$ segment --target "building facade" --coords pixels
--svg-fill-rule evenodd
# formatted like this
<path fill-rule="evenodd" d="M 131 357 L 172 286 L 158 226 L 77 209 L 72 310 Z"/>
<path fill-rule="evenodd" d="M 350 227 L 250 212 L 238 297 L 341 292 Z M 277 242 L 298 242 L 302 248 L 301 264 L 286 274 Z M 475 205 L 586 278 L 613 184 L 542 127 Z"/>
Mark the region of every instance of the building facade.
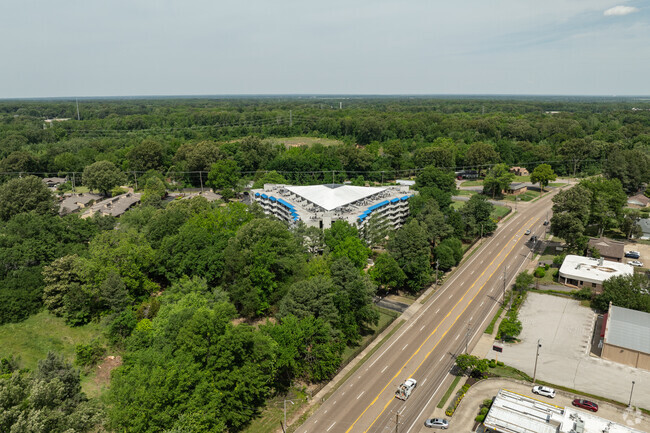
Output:
<path fill-rule="evenodd" d="M 605 315 L 603 325 L 604 330 L 601 334 L 603 338 L 602 358 L 637 368 L 650 370 L 650 314 L 644 312 L 613 306 L 610 301 L 609 312 Z"/>
<path fill-rule="evenodd" d="M 633 275 L 634 270 L 631 265 L 605 260 L 602 258 L 598 259 L 574 255 L 567 255 L 564 260 L 558 274 L 558 282 L 569 286 L 581 288 L 586 287 L 591 288 L 594 293 L 598 294 L 602 292 L 602 285 L 604 281 L 615 276 Z"/>
<path fill-rule="evenodd" d="M 334 221 L 342 220 L 362 230 L 373 217 L 381 220 L 383 224 L 394 229 L 401 227 L 404 223 L 409 214 L 408 199 L 413 196 L 408 186 L 366 187 L 334 184 L 303 186 L 295 186 L 279 184 L 267 184 L 261 189 L 253 189 L 251 193 L 254 200 L 261 205 L 265 213 L 270 214 L 290 224 L 297 224 L 300 220 L 310 227 L 329 228 Z"/>

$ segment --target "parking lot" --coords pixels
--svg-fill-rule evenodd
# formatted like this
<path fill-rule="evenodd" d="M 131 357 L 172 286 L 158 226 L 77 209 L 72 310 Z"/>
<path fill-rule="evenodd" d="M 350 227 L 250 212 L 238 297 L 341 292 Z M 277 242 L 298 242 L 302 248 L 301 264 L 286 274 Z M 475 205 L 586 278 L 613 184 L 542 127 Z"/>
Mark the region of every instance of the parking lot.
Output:
<path fill-rule="evenodd" d="M 537 341 L 541 344 L 537 366 L 537 378 L 545 381 L 588 393 L 613 399 L 625 403 L 629 401 L 632 388 L 632 381 L 635 381 L 631 404 L 650 409 L 650 372 L 590 356 L 590 346 L 596 315 L 591 309 L 580 306 L 579 301 L 548 295 L 529 293 L 520 311 L 519 318 L 524 326 L 518 343 L 504 345 L 503 353 L 498 353 L 498 359 L 533 376 L 535 362 Z M 486 357 L 495 359 L 496 353 L 490 350 Z"/>
<path fill-rule="evenodd" d="M 625 250 L 626 252 L 631 250 L 639 252 L 641 257 L 639 259 L 627 258 L 623 259 L 626 263 L 633 260 L 637 260 L 643 263 L 643 268 L 650 268 L 650 245 L 643 244 L 639 243 L 635 243 L 627 242 L 625 245 Z"/>

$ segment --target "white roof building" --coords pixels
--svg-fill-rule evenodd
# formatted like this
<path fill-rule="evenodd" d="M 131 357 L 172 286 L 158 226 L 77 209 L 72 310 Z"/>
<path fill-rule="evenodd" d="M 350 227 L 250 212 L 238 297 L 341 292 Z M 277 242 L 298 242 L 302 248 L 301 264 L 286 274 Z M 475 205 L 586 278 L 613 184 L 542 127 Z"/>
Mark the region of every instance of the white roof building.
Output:
<path fill-rule="evenodd" d="M 497 394 L 490 409 L 483 423 L 488 432 L 509 433 L 600 433 L 604 432 L 615 433 L 641 433 L 641 431 L 597 416 L 585 411 L 566 407 L 557 406 L 507 390 L 501 389 Z"/>
<path fill-rule="evenodd" d="M 585 286 L 595 288 L 600 288 L 605 280 L 617 276 L 633 275 L 634 271 L 633 267 L 627 264 L 599 259 L 574 255 L 567 255 L 559 271 L 558 281 L 570 285 L 581 287 Z"/>
<path fill-rule="evenodd" d="M 295 186 L 279 184 L 265 184 L 264 188 L 251 190 L 253 199 L 261 205 L 265 212 L 290 223 L 296 223 L 301 220 L 308 226 L 313 226 L 328 229 L 335 220 L 343 220 L 362 229 L 372 216 L 379 216 L 391 225 L 396 228 L 402 225 L 408 216 L 408 200 L 412 195 L 407 186 L 368 187 L 334 184 L 303 186 Z"/>

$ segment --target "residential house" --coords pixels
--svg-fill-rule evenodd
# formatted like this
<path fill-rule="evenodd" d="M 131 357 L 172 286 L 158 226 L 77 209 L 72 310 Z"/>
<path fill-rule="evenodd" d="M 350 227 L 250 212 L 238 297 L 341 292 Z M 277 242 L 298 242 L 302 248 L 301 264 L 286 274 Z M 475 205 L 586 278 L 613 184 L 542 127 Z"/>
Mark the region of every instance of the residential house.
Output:
<path fill-rule="evenodd" d="M 616 241 L 608 238 L 600 237 L 602 238 L 591 238 L 588 243 L 588 250 L 587 255 L 591 257 L 591 249 L 594 248 L 599 252 L 600 256 L 607 260 L 621 263 L 625 254 L 624 247 L 624 243 L 620 241 Z"/>
<path fill-rule="evenodd" d="M 647 207 L 650 203 L 650 198 L 647 197 L 643 194 L 637 194 L 628 198 L 627 203 L 628 207 L 635 208 L 643 208 Z"/>
<path fill-rule="evenodd" d="M 515 174 L 517 176 L 527 176 L 529 175 L 529 171 L 525 168 L 524 167 L 514 166 L 509 169 L 510 172 Z"/>

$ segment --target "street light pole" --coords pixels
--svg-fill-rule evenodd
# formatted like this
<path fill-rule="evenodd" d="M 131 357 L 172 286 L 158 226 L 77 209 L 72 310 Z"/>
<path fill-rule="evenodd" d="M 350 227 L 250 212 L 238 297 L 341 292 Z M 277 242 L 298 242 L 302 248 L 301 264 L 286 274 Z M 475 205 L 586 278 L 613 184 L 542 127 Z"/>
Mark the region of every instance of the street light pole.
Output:
<path fill-rule="evenodd" d="M 466 340 L 466 351 L 465 349 L 466 354 L 469 354 L 468 349 L 469 342 L 470 336 L 470 330 L 471 324 L 469 321 L 467 325 Z"/>
<path fill-rule="evenodd" d="M 630 395 L 629 402 L 628 406 L 631 407 L 632 395 L 634 389 L 635 381 L 632 381 L 632 385 Z"/>
<path fill-rule="evenodd" d="M 534 368 L 533 381 L 533 385 L 535 384 L 536 376 L 537 363 L 539 355 L 539 350 L 541 346 L 541 339 L 538 339 L 536 353 L 535 363 Z"/>
<path fill-rule="evenodd" d="M 505 307 L 506 299 L 506 284 L 507 286 L 506 279 L 506 267 L 504 264 L 504 268 L 503 287 L 503 304 Z"/>
<path fill-rule="evenodd" d="M 437 259 L 436 262 L 436 278 L 435 285 L 437 289 L 438 281 L 438 273 L 439 263 L 439 259 Z"/>

